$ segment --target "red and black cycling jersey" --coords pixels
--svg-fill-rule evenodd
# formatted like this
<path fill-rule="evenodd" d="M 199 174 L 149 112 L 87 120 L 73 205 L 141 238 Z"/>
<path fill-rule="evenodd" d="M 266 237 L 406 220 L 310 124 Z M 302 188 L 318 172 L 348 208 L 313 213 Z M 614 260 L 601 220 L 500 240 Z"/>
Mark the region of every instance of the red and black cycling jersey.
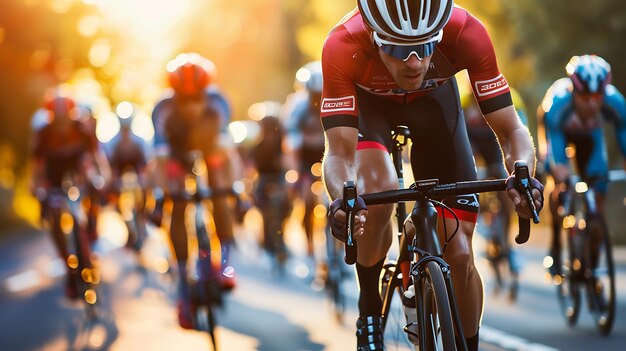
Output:
<path fill-rule="evenodd" d="M 484 114 L 512 105 L 508 83 L 498 68 L 494 49 L 489 36 L 483 24 L 464 9 L 460 7 L 455 7 L 449 21 L 443 29 L 443 39 L 437 46 L 431 59 L 430 66 L 420 90 L 406 91 L 400 88 L 386 68 L 371 37 L 371 33 L 366 27 L 357 8 L 345 17 L 330 33 L 324 45 L 322 59 L 324 82 L 321 117 L 325 129 L 340 126 L 357 127 L 357 117 L 359 113 L 359 105 L 357 99 L 357 87 L 372 94 L 404 104 L 427 94 L 452 78 L 457 72 L 467 69 L 474 93 Z"/>
<path fill-rule="evenodd" d="M 50 123 L 39 130 L 36 134 L 33 152 L 33 156 L 37 159 L 44 162 L 46 175 L 47 180 L 54 186 L 60 186 L 64 175 L 68 172 L 78 172 L 83 156 L 88 153 L 95 153 L 99 146 L 94 130 L 80 121 L 70 121 L 67 125 L 61 126 L 54 123 Z"/>

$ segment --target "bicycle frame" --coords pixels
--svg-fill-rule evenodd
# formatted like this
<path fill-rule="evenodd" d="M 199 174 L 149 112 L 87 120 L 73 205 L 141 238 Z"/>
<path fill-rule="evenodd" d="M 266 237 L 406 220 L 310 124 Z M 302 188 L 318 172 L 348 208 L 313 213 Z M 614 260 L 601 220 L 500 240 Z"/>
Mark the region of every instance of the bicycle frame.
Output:
<path fill-rule="evenodd" d="M 397 209 L 396 217 L 398 221 L 400 253 L 397 264 L 392 264 L 393 270 L 383 298 L 383 330 L 386 325 L 386 320 L 395 288 L 401 285 L 404 291 L 408 285 L 406 266 L 410 261 L 410 276 L 415 287 L 420 349 L 427 349 L 425 337 L 426 318 L 424 298 L 421 293 L 426 282 L 426 266 L 435 263 L 441 270 L 448 300 L 452 322 L 448 326 L 454 328 L 454 332 L 462 343 L 463 350 L 467 349 L 450 275 L 450 267 L 442 258 L 443 254 L 437 233 L 438 215 L 432 199 L 453 195 L 506 190 L 507 186 L 506 179 L 461 182 L 439 185 L 438 179 L 432 179 L 417 181 L 408 189 L 403 189 L 403 176 L 401 152 L 409 133 L 407 127 L 399 127 L 394 133 L 395 146 L 392 156 L 401 187 L 400 189 L 371 194 L 365 194 L 361 196 L 367 205 L 396 203 Z M 356 263 L 356 243 L 351 243 L 354 217 L 354 205 L 357 193 L 354 182 L 345 182 L 343 202 L 349 219 L 346 228 L 346 263 Z M 515 165 L 515 186 L 525 197 L 533 212 L 533 220 L 536 224 L 539 220 L 530 191 L 530 176 L 525 162 L 519 160 Z M 530 233 L 530 221 L 519 219 L 520 233 L 515 239 L 520 244 L 527 241 Z M 405 222 L 405 212 L 404 201 L 416 201 L 410 216 Z M 410 247 L 407 226 L 410 221 L 416 230 Z"/>
<path fill-rule="evenodd" d="M 406 214 L 406 204 L 403 200 L 396 203 L 396 218 L 398 225 L 398 232 L 399 254 L 394 272 L 383 300 L 383 307 L 382 316 L 388 316 L 391 299 L 396 287 L 402 284 L 402 291 L 406 290 L 410 284 L 422 284 L 426 282 L 420 278 L 424 273 L 425 266 L 428 261 L 435 261 L 442 269 L 448 291 L 453 291 L 449 265 L 443 259 L 443 254 L 437 231 L 438 214 L 432 202 L 425 196 L 421 196 L 415 202 L 409 218 Z M 394 145 L 392 153 L 392 159 L 397 176 L 400 189 L 404 188 L 404 176 L 402 160 L 403 147 L 407 144 L 407 140 L 410 136 L 407 128 L 396 128 L 393 135 Z M 457 332 L 460 340 L 465 340 L 454 293 L 449 295 L 451 310 Z M 422 288 L 415 288 L 418 316 L 424 316 L 423 296 L 421 296 Z M 410 222 L 414 228 L 414 233 L 411 245 L 408 244 L 409 236 L 407 225 Z M 425 321 L 421 320 L 417 324 L 421 335 L 425 334 Z M 422 337 L 420 348 L 425 350 L 426 346 Z M 386 326 L 387 318 L 383 318 L 383 330 Z M 422 183 L 428 187 L 428 181 Z M 464 350 L 468 349 L 465 344 Z"/>

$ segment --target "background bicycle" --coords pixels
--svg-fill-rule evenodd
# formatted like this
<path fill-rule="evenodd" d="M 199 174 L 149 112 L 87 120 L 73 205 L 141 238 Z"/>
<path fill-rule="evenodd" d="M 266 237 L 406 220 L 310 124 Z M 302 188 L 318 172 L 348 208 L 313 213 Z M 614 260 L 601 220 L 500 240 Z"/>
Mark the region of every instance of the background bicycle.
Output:
<path fill-rule="evenodd" d="M 601 334 L 606 335 L 611 334 L 616 312 L 616 299 L 615 264 L 613 258 L 612 240 L 604 218 L 597 208 L 595 193 L 592 186 L 582 181 L 577 176 L 571 176 L 565 190 L 560 193 L 557 211 L 560 217 L 561 229 L 552 249 L 554 262 L 550 262 L 547 258 L 545 264 L 553 275 L 553 282 L 557 288 L 557 294 L 562 312 L 569 326 L 576 325 L 580 312 L 583 298 L 587 305 Z"/>

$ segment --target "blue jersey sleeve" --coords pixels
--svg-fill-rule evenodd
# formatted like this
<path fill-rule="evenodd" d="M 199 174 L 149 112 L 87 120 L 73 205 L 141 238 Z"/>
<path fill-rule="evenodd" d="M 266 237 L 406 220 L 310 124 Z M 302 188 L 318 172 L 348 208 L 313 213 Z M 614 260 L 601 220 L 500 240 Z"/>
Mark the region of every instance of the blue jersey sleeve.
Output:
<path fill-rule="evenodd" d="M 542 103 L 542 108 L 544 112 L 544 125 L 546 133 L 547 149 L 547 162 L 551 168 L 556 164 L 568 164 L 568 160 L 565 149 L 567 145 L 566 138 L 562 124 L 567 114 L 567 110 L 571 100 L 571 93 L 560 84 L 555 83 L 548 91 Z"/>
<path fill-rule="evenodd" d="M 617 141 L 623 158 L 626 158 L 626 102 L 623 95 L 612 85 L 606 87 L 605 104 L 603 108 L 605 116 L 613 123 Z"/>

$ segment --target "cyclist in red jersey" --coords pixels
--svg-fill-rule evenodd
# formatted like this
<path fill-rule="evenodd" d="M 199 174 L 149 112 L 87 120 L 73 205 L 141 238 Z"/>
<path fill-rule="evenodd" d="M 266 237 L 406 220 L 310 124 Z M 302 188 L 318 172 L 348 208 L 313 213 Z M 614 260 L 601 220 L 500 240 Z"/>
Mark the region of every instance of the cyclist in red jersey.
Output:
<path fill-rule="evenodd" d="M 344 181 L 356 181 L 360 194 L 398 189 L 398 180 L 389 154 L 392 145 L 391 130 L 398 125 L 408 126 L 412 134 L 411 164 L 415 179 L 438 178 L 442 183 L 476 179 L 475 165 L 468 139 L 454 73 L 467 69 L 483 115 L 496 134 L 504 154 L 506 167 L 511 172 L 515 160 L 526 160 L 533 173 L 535 164 L 534 147 L 528 129 L 520 122 L 512 103 L 507 82 L 499 70 L 491 41 L 483 24 L 464 9 L 453 5 L 453 0 L 427 1 L 423 0 L 396 1 L 375 1 L 359 0 L 357 9 L 347 15 L 330 33 L 325 42 L 322 55 L 324 81 L 321 116 L 326 138 L 323 176 L 329 195 L 334 200 L 330 207 L 333 235 L 345 241 L 345 213 L 340 206 Z M 381 268 L 392 239 L 391 217 L 393 205 L 365 206 L 361 198 L 357 198 L 357 215 L 355 219 L 355 237 L 359 244 L 356 268 L 360 288 L 357 350 L 384 350 L 381 328 L 381 302 L 378 285 Z M 444 258 L 452 267 L 452 277 L 465 335 L 471 350 L 478 349 L 478 332 L 483 303 L 482 283 L 473 261 L 472 238 L 478 211 L 476 195 L 444 199 L 461 221 L 459 231 L 447 247 Z M 510 189 L 508 194 L 520 216 L 530 218 L 529 206 L 515 189 Z M 533 193 L 538 209 L 543 204 L 542 185 L 533 179 Z M 444 216 L 448 234 L 455 230 L 456 223 L 447 211 Z M 429 6 L 430 12 L 422 13 L 424 6 Z"/>
<path fill-rule="evenodd" d="M 44 107 L 48 112 L 48 120 L 34 129 L 32 158 L 33 162 L 33 175 L 31 189 L 40 201 L 46 215 L 60 216 L 59 212 L 52 210 L 48 213 L 47 195 L 51 189 L 60 189 L 65 178 L 71 174 L 76 178 L 72 180 L 91 183 L 98 179 L 103 183 L 104 179 L 98 174 L 98 170 L 108 170 L 107 158 L 102 154 L 93 128 L 78 119 L 79 112 L 75 102 L 72 98 L 58 93 L 45 102 Z M 52 218 L 52 226 L 51 230 L 54 244 L 64 262 L 67 260 L 68 254 L 65 237 L 57 219 Z M 76 287 L 68 273 L 65 292 L 67 297 L 73 299 L 78 297 Z M 104 185 L 99 183 L 100 188 Z"/>
<path fill-rule="evenodd" d="M 234 180 L 242 173 L 242 164 L 227 128 L 230 117 L 230 108 L 223 95 L 213 83 L 216 72 L 214 64 L 209 60 L 195 53 L 182 53 L 167 65 L 169 82 L 174 94 L 159 101 L 152 113 L 152 117 L 155 130 L 155 149 L 156 163 L 153 182 L 158 186 L 172 194 L 180 194 L 184 189 L 185 176 L 190 168 L 189 151 L 200 150 L 206 160 L 209 185 L 214 189 L 224 190 L 232 188 Z M 173 202 L 170 226 L 170 235 L 177 260 L 179 275 L 179 291 L 178 310 L 179 324 L 186 329 L 192 328 L 191 309 L 187 279 L 188 244 L 185 223 L 186 200 L 176 198 Z M 221 269 L 217 274 L 222 287 L 228 291 L 235 287 L 235 271 L 230 262 L 231 249 L 233 248 L 233 211 L 227 197 L 218 197 L 213 200 L 213 216 L 221 247 Z"/>

